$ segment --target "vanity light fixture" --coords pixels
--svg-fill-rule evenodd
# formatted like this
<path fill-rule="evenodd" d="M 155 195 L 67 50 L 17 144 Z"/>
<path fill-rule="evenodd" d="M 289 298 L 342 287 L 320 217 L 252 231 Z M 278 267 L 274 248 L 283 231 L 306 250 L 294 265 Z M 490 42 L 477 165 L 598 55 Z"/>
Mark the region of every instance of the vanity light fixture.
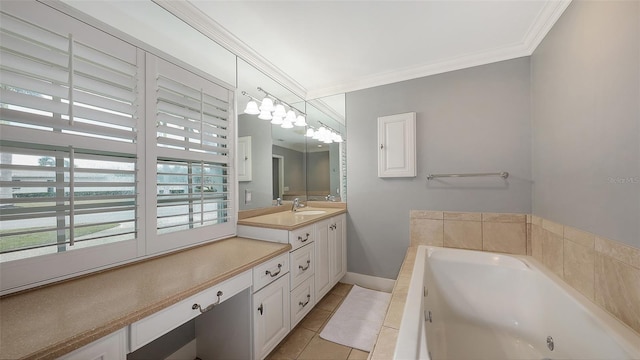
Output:
<path fill-rule="evenodd" d="M 292 128 L 295 126 L 307 126 L 305 119 L 306 114 L 287 103 L 258 87 L 257 90 L 264 93 L 265 95 L 263 99 L 259 100 L 253 97 L 243 90 L 241 94 L 247 96 L 250 100 L 245 108 L 244 114 L 259 115 L 258 118 L 264 120 L 271 120 L 271 123 L 275 125 L 280 125 L 284 128 Z M 257 106 L 259 102 L 261 106 Z"/>

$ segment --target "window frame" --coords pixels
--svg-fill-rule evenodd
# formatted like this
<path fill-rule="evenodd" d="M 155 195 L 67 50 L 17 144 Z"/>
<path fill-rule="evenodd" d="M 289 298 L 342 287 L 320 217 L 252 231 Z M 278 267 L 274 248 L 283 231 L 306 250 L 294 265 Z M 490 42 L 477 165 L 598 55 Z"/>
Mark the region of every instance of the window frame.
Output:
<path fill-rule="evenodd" d="M 136 48 L 136 60 L 142 73 L 138 80 L 138 86 L 142 91 L 139 98 L 137 150 L 137 200 L 138 206 L 137 223 L 138 233 L 135 239 L 0 263 L 0 296 L 39 286 L 181 250 L 193 246 L 235 236 L 237 232 L 236 222 L 238 209 L 238 201 L 236 177 L 235 143 L 237 138 L 236 123 L 235 87 L 154 48 L 61 2 L 20 1 L 3 3 L 2 10 L 14 14 L 49 29 L 63 17 L 70 25 L 66 26 L 82 29 L 88 27 L 107 37 L 112 37 Z M 221 225 L 214 225 L 216 232 L 209 226 L 187 230 L 189 237 L 182 231 L 160 235 L 156 235 L 156 165 L 155 116 L 151 114 L 148 94 L 150 90 L 147 61 L 151 57 L 156 57 L 168 63 L 225 89 L 229 97 L 228 109 L 229 135 L 228 183 L 230 208 L 228 222 Z M 9 134 L 2 134 L 12 141 L 34 143 L 33 132 L 29 129 L 13 128 Z M 85 40 L 91 36 L 78 30 Z M 61 139 L 59 146 L 69 146 Z M 86 138 L 87 145 L 93 142 L 91 138 Z M 44 7 L 39 11 L 34 11 L 34 7 Z"/>

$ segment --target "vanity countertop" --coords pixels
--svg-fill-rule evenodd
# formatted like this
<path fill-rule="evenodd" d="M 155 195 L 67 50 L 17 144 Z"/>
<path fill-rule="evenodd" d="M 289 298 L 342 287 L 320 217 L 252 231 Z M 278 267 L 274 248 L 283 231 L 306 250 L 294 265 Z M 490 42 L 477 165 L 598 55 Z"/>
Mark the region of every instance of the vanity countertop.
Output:
<path fill-rule="evenodd" d="M 175 303 L 245 271 L 265 261 L 291 250 L 291 245 L 236 237 L 218 241 L 179 252 L 58 283 L 0 298 L 0 359 L 49 359 L 56 358 L 133 323 Z"/>
<path fill-rule="evenodd" d="M 341 214 L 346 213 L 346 208 L 342 207 L 304 207 L 295 212 L 289 210 L 271 213 L 242 219 L 237 221 L 238 225 L 243 225 L 268 228 L 287 230 L 293 230 L 313 223 L 322 220 Z M 316 212 L 321 211 L 324 213 L 312 215 L 304 215 L 304 212 Z"/>

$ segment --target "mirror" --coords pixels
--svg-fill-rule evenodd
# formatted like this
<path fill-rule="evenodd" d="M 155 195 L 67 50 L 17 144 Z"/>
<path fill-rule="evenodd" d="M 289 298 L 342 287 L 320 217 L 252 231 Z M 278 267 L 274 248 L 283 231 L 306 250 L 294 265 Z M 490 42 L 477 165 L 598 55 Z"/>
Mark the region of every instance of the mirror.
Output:
<path fill-rule="evenodd" d="M 333 142 L 328 144 L 323 141 L 312 137 L 307 137 L 307 200 L 313 200 L 346 201 L 346 137 L 345 114 L 345 94 L 334 95 L 334 96 L 306 101 L 307 121 L 311 129 L 317 130 L 324 128 L 334 135 Z"/>
<path fill-rule="evenodd" d="M 238 58 L 238 84 L 237 101 L 238 123 L 238 176 L 239 210 L 244 210 L 274 206 L 277 198 L 287 201 L 297 197 L 304 201 L 309 200 L 327 200 L 327 196 L 334 201 L 346 201 L 346 142 L 329 144 L 304 136 L 309 128 L 316 130 L 324 127 L 346 139 L 345 114 L 345 94 L 311 100 L 306 102 L 260 71 Z M 295 126 L 291 128 L 283 128 L 268 121 L 259 119 L 257 115 L 244 114 L 245 107 L 252 98 L 257 100 L 258 106 L 265 95 L 258 87 L 290 106 L 298 113 L 306 113 L 306 122 L 309 126 Z M 242 95 L 243 90 L 248 96 Z"/>

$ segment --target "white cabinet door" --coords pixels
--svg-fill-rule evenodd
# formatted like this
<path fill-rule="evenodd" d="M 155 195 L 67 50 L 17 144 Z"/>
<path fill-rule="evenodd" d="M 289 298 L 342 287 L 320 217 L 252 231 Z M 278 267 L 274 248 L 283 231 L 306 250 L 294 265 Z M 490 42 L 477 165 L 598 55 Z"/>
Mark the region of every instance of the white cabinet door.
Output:
<path fill-rule="evenodd" d="M 237 164 L 238 170 L 237 175 L 238 177 L 238 181 L 252 181 L 252 166 L 251 143 L 251 136 L 244 136 L 238 138 L 237 151 Z"/>
<path fill-rule="evenodd" d="M 255 358 L 261 360 L 265 358 L 278 344 L 288 333 L 290 329 L 290 297 L 289 276 L 283 276 L 253 295 L 254 317 L 254 350 Z"/>
<path fill-rule="evenodd" d="M 125 360 L 127 352 L 126 345 L 126 328 L 122 329 L 93 342 L 83 347 L 61 357 L 57 360 Z"/>
<path fill-rule="evenodd" d="M 416 112 L 397 114 L 378 118 L 378 177 L 416 177 Z"/>
<path fill-rule="evenodd" d="M 330 289 L 332 285 L 331 282 L 330 258 L 329 237 L 329 226 L 332 224 L 331 219 L 316 223 L 315 227 L 316 237 L 314 242 L 315 246 L 315 267 L 315 283 L 316 301 L 319 301 Z"/>
<path fill-rule="evenodd" d="M 331 223 L 329 227 L 329 238 L 330 260 L 330 268 L 331 286 L 335 285 L 346 273 L 346 235 L 345 216 L 341 215 L 331 219 Z"/>

